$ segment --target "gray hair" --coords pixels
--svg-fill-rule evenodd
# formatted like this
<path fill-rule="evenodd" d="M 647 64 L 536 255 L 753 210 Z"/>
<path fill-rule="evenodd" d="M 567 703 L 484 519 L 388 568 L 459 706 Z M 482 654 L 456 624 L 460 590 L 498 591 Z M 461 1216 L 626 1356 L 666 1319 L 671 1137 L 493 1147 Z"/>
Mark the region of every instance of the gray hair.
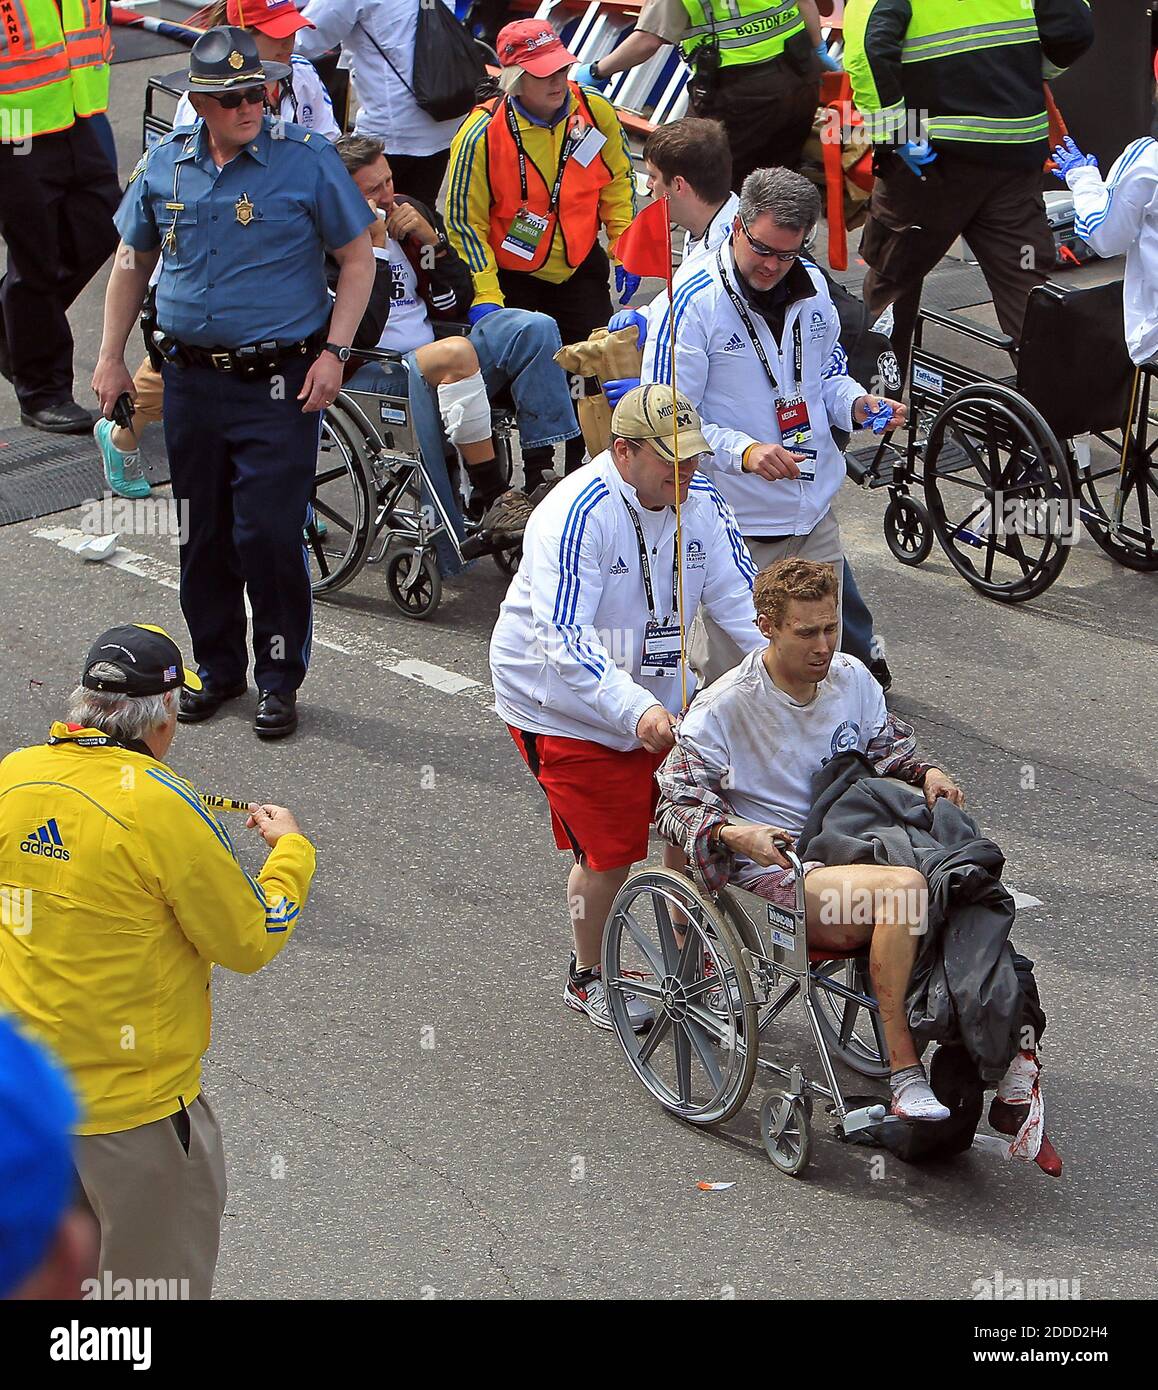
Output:
<path fill-rule="evenodd" d="M 745 178 L 741 189 L 739 215 L 749 228 L 758 216 L 768 213 L 777 226 L 788 231 L 811 231 L 819 219 L 821 207 L 819 191 L 807 178 L 787 168 L 775 167 L 755 170 Z"/>
<path fill-rule="evenodd" d="M 335 147 L 345 167 L 351 175 L 372 164 L 385 153 L 385 147 L 382 141 L 370 136 L 353 134 L 341 136 L 335 143 Z"/>
<path fill-rule="evenodd" d="M 92 690 L 82 685 L 73 690 L 70 697 L 69 721 L 83 727 L 96 729 L 112 737 L 124 740 L 140 740 L 164 726 L 172 716 L 176 692 L 168 691 L 158 695 L 136 696 Z M 91 674 L 100 679 L 117 679 L 122 673 L 118 668 L 107 663 L 100 663 L 91 667 Z"/>

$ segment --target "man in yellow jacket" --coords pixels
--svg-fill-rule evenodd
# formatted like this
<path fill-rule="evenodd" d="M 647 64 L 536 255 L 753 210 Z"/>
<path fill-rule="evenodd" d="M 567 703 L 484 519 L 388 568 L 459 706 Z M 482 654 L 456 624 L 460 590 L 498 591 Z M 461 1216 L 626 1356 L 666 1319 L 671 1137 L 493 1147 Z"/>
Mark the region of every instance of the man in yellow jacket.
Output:
<path fill-rule="evenodd" d="M 73 399 L 73 342 L 66 311 L 118 244 L 112 217 L 121 198 L 116 173 L 90 119 L 108 108 L 111 43 L 103 0 L 0 0 L 0 232 L 8 248 L 7 272 L 0 281 L 0 373 L 15 385 L 23 424 L 54 433 L 88 433 L 94 418 Z"/>
<path fill-rule="evenodd" d="M 614 108 L 600 94 L 567 81 L 567 70 L 576 60 L 545 21 L 523 20 L 507 25 L 499 34 L 497 49 L 501 66 L 500 96 L 477 107 L 466 119 L 452 143 L 446 209 L 450 240 L 473 274 L 475 295 L 470 322 L 505 306 L 545 313 L 557 321 L 563 344 L 585 340 L 593 328 L 606 325 L 611 315 L 608 257 L 598 241 L 601 227 L 612 246 L 634 217 L 634 184 L 627 139 Z M 640 281 L 616 264 L 616 290 L 627 304 Z M 583 461 L 583 441 L 581 437 L 567 443 L 568 471 Z"/>
<path fill-rule="evenodd" d="M 54 1051 L 71 1073 L 81 1107 L 74 1155 L 81 1185 L 101 1228 L 100 1276 L 120 1291 L 140 1280 L 173 1280 L 171 1296 L 210 1297 L 226 1188 L 221 1130 L 201 1087 L 201 1059 L 210 1043 L 212 965 L 252 974 L 277 955 L 296 926 L 315 868 L 315 852 L 287 809 L 253 805 L 247 825 L 259 831 L 272 850 L 256 879 L 239 864 L 229 833 L 192 786 L 162 762 L 175 733 L 178 689 L 200 685 L 165 631 L 144 624 L 111 628 L 92 646 L 66 722 L 53 723 L 47 744 L 18 750 L 0 762 L 0 1006 Z"/>

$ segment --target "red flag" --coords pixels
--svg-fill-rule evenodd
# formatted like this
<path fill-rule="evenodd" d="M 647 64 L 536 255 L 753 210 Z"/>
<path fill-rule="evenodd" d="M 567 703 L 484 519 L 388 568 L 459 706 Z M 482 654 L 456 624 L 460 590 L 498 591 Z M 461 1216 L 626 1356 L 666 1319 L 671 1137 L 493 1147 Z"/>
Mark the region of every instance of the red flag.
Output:
<path fill-rule="evenodd" d="M 612 254 L 629 273 L 645 277 L 660 277 L 670 285 L 672 274 L 672 260 L 669 209 L 666 197 L 654 201 L 641 211 L 619 237 L 612 249 Z"/>

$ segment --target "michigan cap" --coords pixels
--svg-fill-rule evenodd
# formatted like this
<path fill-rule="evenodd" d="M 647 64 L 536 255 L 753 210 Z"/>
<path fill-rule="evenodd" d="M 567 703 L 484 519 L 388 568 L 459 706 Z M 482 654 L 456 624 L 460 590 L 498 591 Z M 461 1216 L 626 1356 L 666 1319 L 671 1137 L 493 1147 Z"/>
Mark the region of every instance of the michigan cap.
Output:
<path fill-rule="evenodd" d="M 648 384 L 632 389 L 622 396 L 612 415 L 611 428 L 613 434 L 624 438 L 648 441 L 665 460 L 675 463 L 676 457 L 674 435 L 678 433 L 678 456 L 681 461 L 714 452 L 702 432 L 700 418 L 689 400 L 677 392 L 673 401 L 672 387 L 661 384 Z"/>

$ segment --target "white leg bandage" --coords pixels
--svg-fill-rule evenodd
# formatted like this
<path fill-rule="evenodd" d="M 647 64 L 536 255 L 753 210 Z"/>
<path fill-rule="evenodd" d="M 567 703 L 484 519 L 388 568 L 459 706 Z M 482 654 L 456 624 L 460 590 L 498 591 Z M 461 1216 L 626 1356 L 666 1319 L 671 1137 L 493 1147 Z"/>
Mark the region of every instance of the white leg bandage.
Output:
<path fill-rule="evenodd" d="M 492 433 L 491 412 L 481 372 L 476 372 L 471 376 L 458 382 L 441 384 L 437 387 L 438 406 L 449 441 L 455 445 L 478 443 L 489 439 Z"/>

